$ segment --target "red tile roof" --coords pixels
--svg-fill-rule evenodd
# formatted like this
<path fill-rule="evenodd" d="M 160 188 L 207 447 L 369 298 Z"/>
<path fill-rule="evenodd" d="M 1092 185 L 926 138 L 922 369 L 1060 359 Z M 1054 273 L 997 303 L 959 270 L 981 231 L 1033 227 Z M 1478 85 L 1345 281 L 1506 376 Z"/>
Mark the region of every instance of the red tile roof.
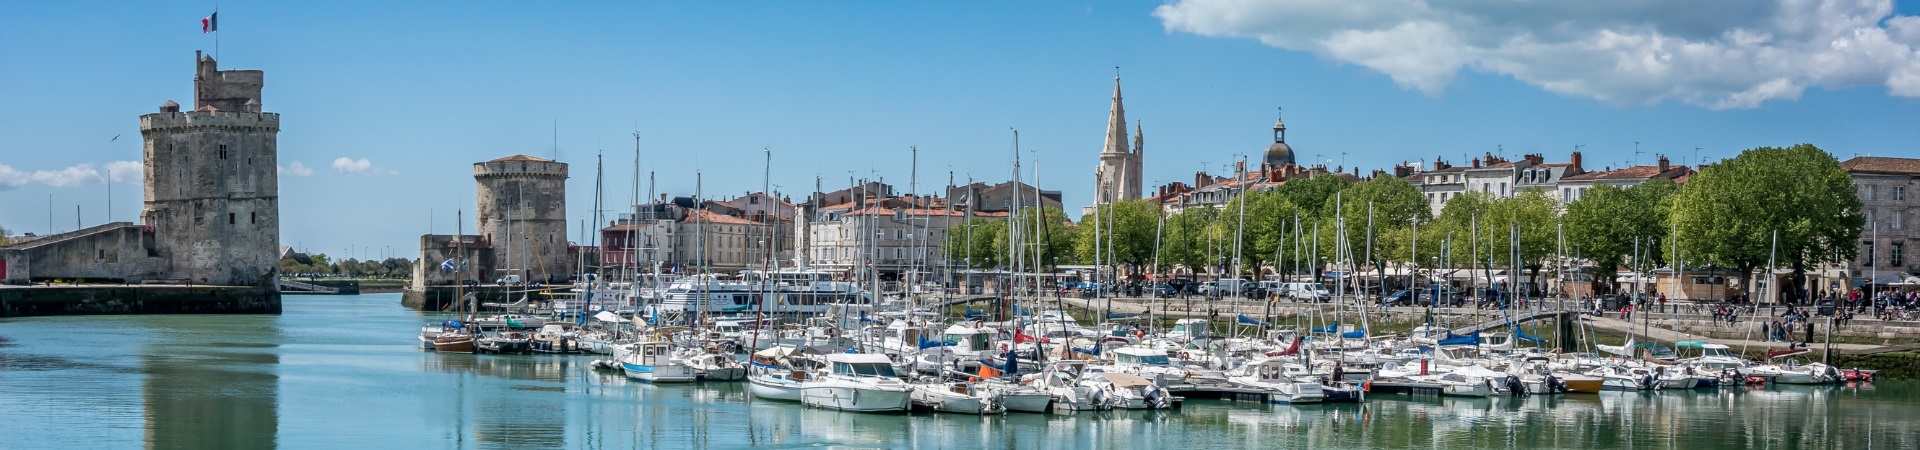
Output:
<path fill-rule="evenodd" d="M 1841 163 L 1841 167 L 1850 172 L 1855 172 L 1920 175 L 1920 159 L 1908 158 L 1880 157 L 1871 157 L 1864 156 L 1853 158 Z"/>

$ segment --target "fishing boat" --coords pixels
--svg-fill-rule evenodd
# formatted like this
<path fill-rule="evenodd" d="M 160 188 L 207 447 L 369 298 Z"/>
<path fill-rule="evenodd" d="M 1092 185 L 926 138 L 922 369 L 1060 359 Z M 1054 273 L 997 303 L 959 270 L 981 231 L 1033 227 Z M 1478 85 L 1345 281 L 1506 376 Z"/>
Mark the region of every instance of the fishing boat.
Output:
<path fill-rule="evenodd" d="M 801 382 L 801 402 L 809 406 L 836 410 L 860 412 L 891 412 L 906 411 L 909 407 L 912 390 L 908 384 L 900 380 L 893 369 L 892 362 L 886 355 L 858 353 L 834 353 L 825 356 L 829 367 L 826 371 Z"/>
<path fill-rule="evenodd" d="M 617 362 L 629 378 L 656 383 L 691 382 L 697 380 L 697 375 L 692 368 L 674 359 L 671 353 L 672 346 L 669 342 L 658 340 L 648 340 L 631 344 L 624 349 L 616 350 L 616 354 L 621 355 Z"/>

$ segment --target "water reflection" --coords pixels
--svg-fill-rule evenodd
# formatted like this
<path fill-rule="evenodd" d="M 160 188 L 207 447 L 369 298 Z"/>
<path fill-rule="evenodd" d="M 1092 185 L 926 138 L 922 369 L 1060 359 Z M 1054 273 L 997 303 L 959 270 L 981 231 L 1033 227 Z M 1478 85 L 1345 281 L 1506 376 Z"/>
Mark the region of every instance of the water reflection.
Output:
<path fill-rule="evenodd" d="M 271 371 L 280 361 L 275 350 L 276 334 L 269 328 L 236 327 L 223 330 L 212 330 L 186 322 L 161 322 L 156 328 L 165 335 L 207 336 L 209 331 L 250 340 L 243 342 L 213 342 L 201 344 L 186 342 L 147 343 L 138 357 L 145 377 L 141 387 L 144 398 L 145 440 L 154 448 L 270 448 L 276 445 L 279 420 L 278 401 L 279 377 Z"/>
<path fill-rule="evenodd" d="M 1472 449 L 1563 448 L 1920 448 L 1920 432 L 1905 424 L 1920 418 L 1920 383 L 1888 381 L 1873 385 L 1793 386 L 1694 392 L 1615 393 L 1483 399 L 1376 397 L 1364 404 L 1291 406 L 1190 399 L 1181 411 L 1121 411 L 999 416 L 859 414 L 810 409 L 794 403 L 753 399 L 741 384 L 652 385 L 588 367 L 591 357 L 540 355 L 451 355 L 418 350 L 412 336 L 429 317 L 399 308 L 392 296 L 288 298 L 284 316 L 172 316 L 0 319 L 0 416 L 14 433 L 0 432 L 0 448 L 126 447 L 140 441 L 157 448 L 265 447 L 450 448 L 720 448 L 766 447 L 1131 449 L 1136 448 L 1423 448 Z"/>

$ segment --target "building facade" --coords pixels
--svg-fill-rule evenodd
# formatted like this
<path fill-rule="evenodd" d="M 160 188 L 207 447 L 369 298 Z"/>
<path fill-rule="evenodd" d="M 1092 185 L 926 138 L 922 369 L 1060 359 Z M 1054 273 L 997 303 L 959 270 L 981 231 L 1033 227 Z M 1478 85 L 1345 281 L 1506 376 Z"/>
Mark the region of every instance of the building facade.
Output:
<path fill-rule="evenodd" d="M 1857 281 L 1871 280 L 1878 285 L 1897 280 L 1914 272 L 1913 250 L 1920 245 L 1920 231 L 1916 231 L 1916 221 L 1920 218 L 1920 168 L 1920 159 L 1863 156 L 1850 159 L 1840 164 L 1852 178 L 1863 206 L 1867 226 L 1862 230 L 1859 255 L 1847 267 L 1847 276 Z"/>

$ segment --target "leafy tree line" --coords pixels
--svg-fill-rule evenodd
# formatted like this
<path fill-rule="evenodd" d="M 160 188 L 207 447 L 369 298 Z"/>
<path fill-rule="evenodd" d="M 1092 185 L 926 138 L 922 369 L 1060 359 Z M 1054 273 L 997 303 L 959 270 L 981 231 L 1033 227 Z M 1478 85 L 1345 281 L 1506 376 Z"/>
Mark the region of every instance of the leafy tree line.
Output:
<path fill-rule="evenodd" d="M 405 278 L 411 276 L 413 260 L 405 258 L 389 258 L 382 260 L 359 260 L 350 258 L 342 261 L 335 261 L 323 253 L 308 254 L 296 254 L 279 260 L 280 273 L 286 276 L 316 275 L 383 278 Z"/>
<path fill-rule="evenodd" d="M 1662 178 L 1626 188 L 1599 184 L 1564 206 L 1553 192 L 1530 188 L 1505 199 L 1470 190 L 1450 199 L 1434 216 L 1425 195 L 1407 180 L 1384 176 L 1358 182 L 1325 174 L 1232 198 L 1220 208 L 1191 207 L 1168 215 L 1150 201 L 1132 200 L 1103 205 L 1073 223 L 1057 208 L 1047 208 L 1037 222 L 1031 210 L 1011 218 L 1028 230 L 1040 223 L 1040 236 L 1023 239 L 1041 252 L 1043 265 L 1099 263 L 1136 272 L 1150 271 L 1157 256 L 1162 274 L 1179 265 L 1199 273 L 1238 272 L 1237 277 L 1254 278 L 1270 267 L 1284 274 L 1313 274 L 1350 260 L 1363 269 L 1384 267 L 1521 268 L 1529 281 L 1539 282 L 1543 272 L 1551 274 L 1559 255 L 1595 266 L 1598 279 L 1610 282 L 1638 250 L 1642 267 L 1664 267 L 1677 262 L 1691 267 L 1716 266 L 1747 274 L 1767 263 L 1774 233 L 1779 232 L 1778 261 L 1800 276 L 1824 263 L 1839 263 L 1854 259 L 1864 218 L 1850 178 L 1832 155 L 1812 145 L 1756 148 L 1702 169 L 1681 186 Z M 1008 219 L 975 219 L 950 231 L 943 247 L 951 260 L 977 268 L 1005 268 L 1009 265 Z M 1338 256 L 1343 235 L 1350 258 Z"/>

